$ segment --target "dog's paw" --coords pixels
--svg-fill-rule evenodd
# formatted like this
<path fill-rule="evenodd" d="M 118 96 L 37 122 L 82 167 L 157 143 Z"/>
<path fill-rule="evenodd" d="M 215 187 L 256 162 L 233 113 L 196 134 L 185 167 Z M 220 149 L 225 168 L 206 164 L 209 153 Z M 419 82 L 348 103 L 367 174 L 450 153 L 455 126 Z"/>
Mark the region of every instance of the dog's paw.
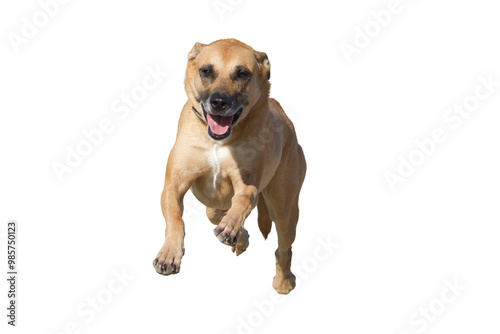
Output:
<path fill-rule="evenodd" d="M 280 294 L 287 294 L 296 287 L 296 279 L 294 274 L 290 272 L 289 274 L 284 277 L 281 277 L 275 276 L 273 280 L 273 288 Z"/>
<path fill-rule="evenodd" d="M 226 214 L 218 225 L 214 230 L 214 233 L 221 242 L 227 245 L 232 246 L 236 246 L 238 239 L 242 233 L 243 229 L 243 224 L 234 217 L 230 216 L 231 215 Z"/>
<path fill-rule="evenodd" d="M 232 246 L 232 251 L 238 256 L 244 252 L 246 250 L 249 245 L 249 235 L 246 229 L 243 229 L 239 238 L 235 246 Z"/>
<path fill-rule="evenodd" d="M 181 259 L 184 254 L 184 248 L 181 246 L 170 246 L 166 241 L 153 262 L 153 265 L 157 273 L 164 275 L 168 275 L 175 274 L 179 273 L 180 269 Z"/>

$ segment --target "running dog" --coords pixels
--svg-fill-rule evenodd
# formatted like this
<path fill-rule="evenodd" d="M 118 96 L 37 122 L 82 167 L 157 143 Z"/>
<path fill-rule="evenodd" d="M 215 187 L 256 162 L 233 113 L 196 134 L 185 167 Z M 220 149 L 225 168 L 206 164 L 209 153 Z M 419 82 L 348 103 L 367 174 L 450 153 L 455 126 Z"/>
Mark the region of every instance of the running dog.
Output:
<path fill-rule="evenodd" d="M 176 140 L 167 161 L 165 184 L 161 199 L 162 209 L 166 222 L 165 241 L 152 265 L 160 275 L 178 274 L 184 251 L 183 197 L 190 188 L 199 201 L 205 205 L 208 218 L 216 227 L 214 233 L 223 244 L 231 246 L 233 252 L 239 255 L 249 246 L 249 236 L 244 226 L 245 220 L 256 205 L 258 210 L 258 226 L 264 237 L 268 236 L 274 220 L 278 236 L 278 247 L 276 251 L 276 274 L 272 284 L 279 294 L 288 294 L 295 286 L 295 277 L 290 269 L 292 253 L 291 247 L 296 235 L 296 227 L 299 216 L 299 194 L 306 172 L 306 163 L 302 148 L 298 143 L 294 127 L 278 102 L 270 97 L 270 63 L 266 55 L 235 39 L 224 39 L 207 45 L 196 43 L 189 53 L 185 82 L 185 88 L 188 99 L 181 112 Z"/>

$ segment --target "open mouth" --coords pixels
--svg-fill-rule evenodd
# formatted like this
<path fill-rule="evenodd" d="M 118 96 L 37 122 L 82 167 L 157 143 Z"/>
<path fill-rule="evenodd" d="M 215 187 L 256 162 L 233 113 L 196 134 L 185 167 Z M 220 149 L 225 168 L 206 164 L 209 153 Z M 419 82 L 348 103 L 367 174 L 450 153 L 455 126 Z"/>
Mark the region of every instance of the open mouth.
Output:
<path fill-rule="evenodd" d="M 208 132 L 209 136 L 216 140 L 226 139 L 231 133 L 231 128 L 238 120 L 244 108 L 240 108 L 235 114 L 228 116 L 215 115 L 210 113 L 207 113 L 202 106 L 205 119 L 207 120 L 208 126 Z"/>

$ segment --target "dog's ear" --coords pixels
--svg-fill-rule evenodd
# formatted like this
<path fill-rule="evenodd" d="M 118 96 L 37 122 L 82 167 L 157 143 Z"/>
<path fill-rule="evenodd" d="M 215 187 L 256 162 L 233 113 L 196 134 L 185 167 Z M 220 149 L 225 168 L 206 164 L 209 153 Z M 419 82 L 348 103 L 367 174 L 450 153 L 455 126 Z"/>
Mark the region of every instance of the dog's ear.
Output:
<path fill-rule="evenodd" d="M 196 42 L 192 49 L 191 50 L 188 54 L 188 61 L 189 61 L 196 58 L 199 53 L 201 52 L 202 48 L 206 46 L 207 45 L 203 44 Z"/>
<path fill-rule="evenodd" d="M 268 81 L 270 78 L 270 69 L 271 65 L 268 58 L 266 53 L 262 52 L 255 52 L 255 56 L 260 67 L 261 67 L 263 75 Z"/>

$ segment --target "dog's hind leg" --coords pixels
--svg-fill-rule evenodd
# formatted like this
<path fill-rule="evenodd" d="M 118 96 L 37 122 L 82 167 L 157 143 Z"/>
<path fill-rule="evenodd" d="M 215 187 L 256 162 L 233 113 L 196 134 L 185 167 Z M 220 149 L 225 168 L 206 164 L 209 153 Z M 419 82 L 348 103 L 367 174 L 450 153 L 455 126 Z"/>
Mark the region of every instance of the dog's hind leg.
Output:
<path fill-rule="evenodd" d="M 212 224 L 217 225 L 218 225 L 224 215 L 226 214 L 227 210 L 218 209 L 214 208 L 207 207 L 206 209 L 206 213 L 208 218 Z"/>
<path fill-rule="evenodd" d="M 244 228 L 243 228 L 237 242 L 235 246 L 232 246 L 232 252 L 236 253 L 237 257 L 241 254 L 246 250 L 249 245 L 249 236 L 248 231 Z"/>
<path fill-rule="evenodd" d="M 278 238 L 278 247 L 275 253 L 276 257 L 276 275 L 273 281 L 273 286 L 279 294 L 288 294 L 295 286 L 295 277 L 291 271 L 292 247 L 296 234 L 296 228 L 299 217 L 299 208 L 298 204 L 300 191 L 305 175 L 306 169 L 306 165 L 302 150 L 298 145 L 297 150 L 298 156 L 294 159 L 285 160 L 279 168 L 273 179 L 263 193 L 266 205 L 269 210 L 270 218 L 275 222 Z M 296 182 L 289 182 L 291 178 Z"/>
<path fill-rule="evenodd" d="M 283 212 L 275 214 L 275 221 L 278 238 L 278 247 L 275 253 L 276 259 L 276 275 L 273 280 L 273 286 L 279 294 L 287 294 L 295 288 L 295 277 L 290 268 L 291 267 L 292 251 L 292 243 L 294 242 L 296 234 L 296 228 L 299 216 L 298 197 L 297 197 L 288 211 L 288 213 Z"/>
<path fill-rule="evenodd" d="M 261 195 L 260 194 L 257 207 L 258 209 L 258 225 L 261 232 L 265 239 L 266 239 L 270 232 L 272 227 L 272 219 L 271 221 L 269 210 L 265 202 L 264 197 L 265 196 Z"/>
<path fill-rule="evenodd" d="M 246 250 L 249 244 L 249 235 L 246 229 L 243 228 L 241 234 L 238 238 L 237 243 L 231 248 L 234 253 L 238 256 Z M 212 224 L 217 225 L 219 224 L 225 214 L 226 214 L 227 210 L 212 208 L 207 207 L 206 211 L 208 219 L 210 220 Z"/>

